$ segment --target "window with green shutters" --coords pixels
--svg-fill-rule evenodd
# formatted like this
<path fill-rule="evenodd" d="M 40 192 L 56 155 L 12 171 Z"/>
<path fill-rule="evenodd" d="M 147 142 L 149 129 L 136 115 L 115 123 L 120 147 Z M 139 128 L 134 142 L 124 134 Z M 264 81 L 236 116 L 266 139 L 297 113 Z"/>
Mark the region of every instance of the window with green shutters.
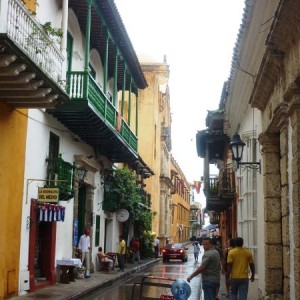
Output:
<path fill-rule="evenodd" d="M 96 215 L 96 224 L 95 239 L 95 246 L 99 246 L 100 242 L 100 215 Z"/>

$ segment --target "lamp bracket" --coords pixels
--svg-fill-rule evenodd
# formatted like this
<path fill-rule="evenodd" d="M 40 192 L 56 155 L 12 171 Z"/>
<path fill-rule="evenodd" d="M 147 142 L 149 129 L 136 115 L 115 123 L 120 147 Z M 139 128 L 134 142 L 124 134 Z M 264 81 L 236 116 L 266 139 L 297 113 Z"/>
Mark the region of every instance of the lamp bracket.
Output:
<path fill-rule="evenodd" d="M 243 168 L 248 168 L 250 169 L 259 171 L 260 175 L 261 173 L 261 162 L 259 159 L 259 162 L 237 162 L 239 168 L 240 164 Z"/>

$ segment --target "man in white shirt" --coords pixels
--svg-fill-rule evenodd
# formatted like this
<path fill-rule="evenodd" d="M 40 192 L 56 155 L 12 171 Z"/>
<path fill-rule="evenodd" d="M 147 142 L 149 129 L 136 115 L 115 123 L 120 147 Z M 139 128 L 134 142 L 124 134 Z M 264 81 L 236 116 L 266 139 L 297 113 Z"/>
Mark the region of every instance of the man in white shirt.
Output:
<path fill-rule="evenodd" d="M 81 256 L 82 263 L 83 265 L 85 261 L 86 272 L 85 273 L 85 278 L 90 278 L 90 231 L 87 229 L 86 229 L 84 234 L 81 236 L 78 244 L 78 248 L 81 252 L 82 255 Z"/>

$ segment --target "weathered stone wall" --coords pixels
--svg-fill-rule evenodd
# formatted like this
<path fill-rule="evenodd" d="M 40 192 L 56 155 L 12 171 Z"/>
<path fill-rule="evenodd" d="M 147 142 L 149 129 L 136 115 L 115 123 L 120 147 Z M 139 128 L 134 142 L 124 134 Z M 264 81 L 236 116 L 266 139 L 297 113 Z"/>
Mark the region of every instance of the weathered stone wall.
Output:
<path fill-rule="evenodd" d="M 259 137 L 260 144 L 261 142 L 264 161 L 263 165 L 264 185 L 265 235 L 265 289 L 266 294 L 281 294 L 283 289 L 282 278 L 283 274 L 282 263 L 282 245 L 281 202 L 280 164 L 279 149 L 279 135 L 275 134 L 264 134 Z"/>

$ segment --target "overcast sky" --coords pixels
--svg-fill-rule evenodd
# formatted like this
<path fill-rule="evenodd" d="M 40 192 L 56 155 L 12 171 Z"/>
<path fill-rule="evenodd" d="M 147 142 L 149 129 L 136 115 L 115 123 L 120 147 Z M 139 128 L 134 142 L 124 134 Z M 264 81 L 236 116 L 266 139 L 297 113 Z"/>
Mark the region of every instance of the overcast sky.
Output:
<path fill-rule="evenodd" d="M 172 154 L 189 181 L 199 180 L 203 173 L 203 159 L 197 157 L 195 136 L 198 130 L 206 129 L 205 118 L 208 110 L 217 110 L 224 81 L 228 79 L 230 72 L 232 55 L 243 14 L 244 0 L 114 0 L 117 6 L 134 48 L 138 55 L 146 55 L 156 58 L 158 62 L 162 62 L 165 54 L 170 70 L 170 78 L 169 82 L 172 119 Z"/>

